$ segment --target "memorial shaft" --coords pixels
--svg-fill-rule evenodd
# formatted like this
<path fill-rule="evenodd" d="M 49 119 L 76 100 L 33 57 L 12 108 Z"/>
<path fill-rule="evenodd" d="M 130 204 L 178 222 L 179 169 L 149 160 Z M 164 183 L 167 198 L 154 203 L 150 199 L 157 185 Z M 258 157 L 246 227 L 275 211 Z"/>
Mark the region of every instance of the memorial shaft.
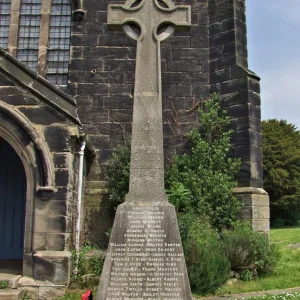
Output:
<path fill-rule="evenodd" d="M 129 6 L 135 1 L 127 1 L 128 6 L 111 5 L 109 9 L 108 24 L 118 26 L 128 23 L 134 23 L 141 28 L 141 34 L 137 38 L 137 51 L 135 81 L 134 98 L 132 140 L 129 193 L 125 200 L 135 199 L 138 195 L 141 200 L 148 201 L 150 196 L 160 201 L 167 200 L 164 191 L 164 166 L 163 143 L 162 102 L 160 41 L 172 35 L 170 33 L 160 34 L 156 34 L 161 24 L 171 24 L 181 26 L 186 26 L 190 25 L 190 12 L 189 7 L 183 6 L 175 7 L 172 1 L 165 1 L 170 8 L 167 9 L 160 6 L 156 0 L 145 0 L 138 6 L 133 8 Z"/>
<path fill-rule="evenodd" d="M 123 27 L 126 33 L 131 37 L 137 40 L 137 51 L 132 131 L 130 178 L 129 192 L 124 203 L 118 206 L 99 286 L 97 300 L 188 300 L 192 299 L 174 206 L 168 203 L 164 188 L 164 167 L 161 74 L 160 42 L 172 34 L 176 26 L 189 26 L 191 15 L 190 8 L 186 6 L 175 6 L 171 0 L 162 0 L 168 8 L 160 6 L 158 0 L 145 0 L 141 2 L 133 0 L 129 0 L 123 5 L 110 5 L 108 13 L 108 24 L 119 29 Z M 163 33 L 157 34 L 160 24 L 170 24 Z M 129 24 L 133 23 L 140 27 L 140 34 L 136 33 Z"/>

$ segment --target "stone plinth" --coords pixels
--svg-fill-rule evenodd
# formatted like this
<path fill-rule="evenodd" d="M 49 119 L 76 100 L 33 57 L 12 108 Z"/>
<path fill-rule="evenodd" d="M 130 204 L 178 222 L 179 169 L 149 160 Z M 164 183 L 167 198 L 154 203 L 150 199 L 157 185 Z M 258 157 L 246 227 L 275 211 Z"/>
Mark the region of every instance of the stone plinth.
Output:
<path fill-rule="evenodd" d="M 192 299 L 178 227 L 176 213 L 174 207 L 167 202 L 126 202 L 119 206 L 117 212 L 108 249 L 107 256 L 100 281 L 98 296 L 97 300 L 154 299 L 162 299 L 185 300 Z"/>

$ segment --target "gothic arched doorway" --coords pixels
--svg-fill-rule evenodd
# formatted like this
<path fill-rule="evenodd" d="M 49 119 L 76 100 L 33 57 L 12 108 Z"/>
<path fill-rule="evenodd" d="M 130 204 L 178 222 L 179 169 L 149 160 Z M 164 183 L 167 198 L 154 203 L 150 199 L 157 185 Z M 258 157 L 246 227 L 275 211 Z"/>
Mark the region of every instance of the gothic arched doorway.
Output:
<path fill-rule="evenodd" d="M 22 262 L 24 250 L 24 234 L 25 220 L 26 198 L 26 176 L 22 161 L 10 144 L 0 137 L 0 262 L 11 260 L 12 264 L 15 264 L 21 267 L 22 266 Z"/>

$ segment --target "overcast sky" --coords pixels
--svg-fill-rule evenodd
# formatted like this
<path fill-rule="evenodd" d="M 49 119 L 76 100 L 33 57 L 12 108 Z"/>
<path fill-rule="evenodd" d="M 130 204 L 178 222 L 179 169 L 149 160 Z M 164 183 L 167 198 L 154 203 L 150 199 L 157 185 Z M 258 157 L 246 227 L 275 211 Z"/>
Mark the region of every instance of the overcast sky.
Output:
<path fill-rule="evenodd" d="M 300 130 L 300 23 L 300 0 L 246 0 L 247 10 L 248 49 L 249 63 L 249 69 L 253 71 L 261 77 L 262 119 L 268 119 L 272 118 L 281 119 L 285 119 L 290 123 L 294 123 Z"/>

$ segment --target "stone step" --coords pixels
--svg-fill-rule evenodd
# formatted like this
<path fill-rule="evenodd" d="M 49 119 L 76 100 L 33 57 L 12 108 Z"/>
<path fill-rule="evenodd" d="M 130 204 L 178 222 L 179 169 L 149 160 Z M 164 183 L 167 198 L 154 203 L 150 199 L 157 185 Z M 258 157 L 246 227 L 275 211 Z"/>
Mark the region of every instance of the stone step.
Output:
<path fill-rule="evenodd" d="M 22 295 L 23 297 L 24 291 L 22 290 L 18 290 L 6 289 L 2 289 L 4 290 L 0 290 L 0 300 L 22 300 Z"/>
<path fill-rule="evenodd" d="M 19 279 L 23 276 L 19 275 L 3 273 L 0 273 L 0 281 L 3 282 L 7 282 L 9 288 L 15 289 L 18 287 L 18 283 Z"/>

